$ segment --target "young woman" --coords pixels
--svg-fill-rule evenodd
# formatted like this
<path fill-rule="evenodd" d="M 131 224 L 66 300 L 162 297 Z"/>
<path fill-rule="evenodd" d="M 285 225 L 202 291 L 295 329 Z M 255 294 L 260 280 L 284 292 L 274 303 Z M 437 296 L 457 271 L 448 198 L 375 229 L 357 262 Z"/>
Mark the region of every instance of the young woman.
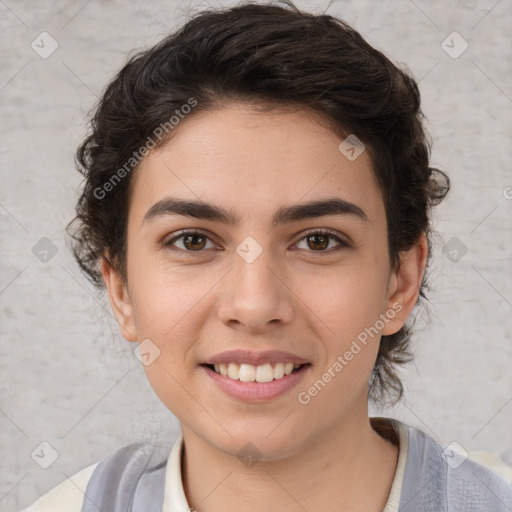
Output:
<path fill-rule="evenodd" d="M 250 5 L 201 13 L 153 48 L 132 58 L 109 85 L 96 110 L 91 133 L 78 150 L 77 161 L 86 180 L 71 230 L 77 261 L 93 282 L 106 288 L 124 339 L 138 343 L 141 361 L 155 393 L 180 421 L 182 434 L 172 448 L 143 443 L 128 444 L 43 496 L 25 512 L 58 511 L 153 512 L 284 511 L 511 511 L 512 487 L 488 470 L 441 445 L 423 432 L 390 418 L 368 418 L 368 401 L 398 401 L 403 391 L 395 366 L 410 360 L 407 319 L 422 295 L 429 252 L 430 212 L 450 188 L 447 176 L 430 166 L 417 84 L 345 23 L 332 17 L 308 14 L 288 5 Z"/>

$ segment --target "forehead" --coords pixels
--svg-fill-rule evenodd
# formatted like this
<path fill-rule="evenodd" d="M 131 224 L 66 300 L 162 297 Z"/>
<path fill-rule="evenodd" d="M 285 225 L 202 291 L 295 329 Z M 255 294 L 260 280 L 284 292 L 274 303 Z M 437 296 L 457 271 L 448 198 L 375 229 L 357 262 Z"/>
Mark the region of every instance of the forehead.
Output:
<path fill-rule="evenodd" d="M 198 113 L 185 119 L 176 127 L 172 138 L 166 145 L 149 153 L 137 168 L 133 177 L 130 216 L 142 217 L 154 203 L 168 196 L 202 200 L 237 211 L 247 222 L 262 214 L 271 217 L 277 207 L 336 196 L 360 206 L 370 219 L 384 215 L 384 205 L 373 173 L 370 155 L 365 150 L 354 160 L 349 160 L 339 148 L 343 138 L 332 130 L 320 115 L 304 110 L 276 110 L 269 112 L 260 112 L 244 104 L 230 104 L 213 111 Z"/>

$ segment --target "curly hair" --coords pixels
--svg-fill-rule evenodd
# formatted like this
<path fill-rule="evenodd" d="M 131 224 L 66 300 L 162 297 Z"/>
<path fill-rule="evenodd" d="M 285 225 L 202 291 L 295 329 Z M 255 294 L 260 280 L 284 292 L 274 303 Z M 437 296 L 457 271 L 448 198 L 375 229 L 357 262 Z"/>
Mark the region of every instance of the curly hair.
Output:
<path fill-rule="evenodd" d="M 229 101 L 239 101 L 272 108 L 297 106 L 314 110 L 340 135 L 356 134 L 368 149 L 386 210 L 390 259 L 394 267 L 400 264 L 400 253 L 411 248 L 425 232 L 430 247 L 430 209 L 444 198 L 451 184 L 444 172 L 429 166 L 430 142 L 423 123 L 418 85 L 406 68 L 402 69 L 365 41 L 361 35 L 342 20 L 328 15 L 315 15 L 299 10 L 288 0 L 278 5 L 243 4 L 233 8 L 202 11 L 188 20 L 184 26 L 148 50 L 134 54 L 109 85 L 95 107 L 90 124 L 91 132 L 77 149 L 76 163 L 85 180 L 76 208 L 76 216 L 68 226 L 74 256 L 83 271 L 99 289 L 103 286 L 100 264 L 103 257 L 126 279 L 126 237 L 131 181 L 141 148 L 151 139 L 156 148 L 172 139 L 173 127 L 155 141 L 154 135 L 188 104 L 193 106 L 188 116 L 215 109 Z M 382 337 L 369 386 L 369 398 L 376 402 L 398 402 L 403 394 L 403 386 L 396 369 L 413 358 L 409 348 L 411 328 L 407 325 L 395 334 Z M 424 277 L 418 301 L 425 297 L 426 281 Z"/>

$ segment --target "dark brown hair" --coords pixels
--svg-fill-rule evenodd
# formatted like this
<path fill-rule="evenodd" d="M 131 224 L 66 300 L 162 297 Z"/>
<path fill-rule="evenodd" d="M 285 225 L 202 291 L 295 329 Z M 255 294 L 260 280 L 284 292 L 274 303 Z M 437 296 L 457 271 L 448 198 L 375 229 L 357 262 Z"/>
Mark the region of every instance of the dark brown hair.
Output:
<path fill-rule="evenodd" d="M 245 4 L 234 8 L 199 12 L 180 29 L 150 49 L 134 55 L 107 87 L 94 111 L 90 133 L 77 150 L 76 162 L 86 181 L 76 207 L 76 217 L 68 227 L 76 260 L 93 283 L 101 288 L 103 284 L 100 269 L 101 258 L 105 258 L 126 278 L 126 227 L 133 170 L 141 158 L 141 148 L 159 147 L 170 139 L 174 130 L 172 119 L 214 109 L 230 101 L 240 101 L 256 105 L 281 108 L 287 106 L 313 109 L 341 135 L 355 134 L 365 145 L 372 158 L 374 170 L 383 198 L 387 216 L 389 252 L 393 266 L 399 265 L 400 252 L 410 249 L 423 232 L 430 239 L 429 209 L 443 199 L 449 188 L 449 178 L 442 172 L 429 166 L 430 147 L 424 127 L 417 84 L 407 71 L 398 67 L 364 40 L 361 35 L 343 21 L 325 14 L 317 16 L 300 10 L 287 0 L 278 5 Z M 395 334 L 382 337 L 369 388 L 369 398 L 382 403 L 387 396 L 393 403 L 402 397 L 403 387 L 395 366 L 410 361 L 410 327 L 406 326 Z M 424 298 L 425 279 L 419 295 Z"/>

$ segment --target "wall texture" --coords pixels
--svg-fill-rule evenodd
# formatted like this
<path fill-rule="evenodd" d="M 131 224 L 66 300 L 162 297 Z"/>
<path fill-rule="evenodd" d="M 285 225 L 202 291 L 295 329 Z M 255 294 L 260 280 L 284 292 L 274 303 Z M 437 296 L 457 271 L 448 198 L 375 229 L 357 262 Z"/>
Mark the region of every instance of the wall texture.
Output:
<path fill-rule="evenodd" d="M 0 82 L 1 123 L 0 212 L 1 259 L 0 280 L 1 349 L 0 362 L 0 510 L 8 512 L 23 507 L 73 473 L 134 439 L 174 440 L 180 430 L 176 419 L 156 398 L 130 345 L 120 337 L 105 298 L 97 295 L 80 274 L 67 249 L 63 229 L 72 216 L 79 179 L 73 163 L 73 152 L 85 133 L 86 115 L 110 78 L 122 66 L 131 50 L 150 46 L 187 19 L 188 13 L 209 5 L 230 5 L 230 1 L 208 2 L 92 0 L 39 2 L 0 0 L 2 59 Z M 398 417 L 447 443 L 455 441 L 469 451 L 485 450 L 512 462 L 512 171 L 512 80 L 512 5 L 509 0 L 453 1 L 390 0 L 377 2 L 340 0 L 331 2 L 328 13 L 344 18 L 395 61 L 406 63 L 420 83 L 424 110 L 433 139 L 433 163 L 449 172 L 454 188 L 436 216 L 437 231 L 428 314 L 417 315 L 416 360 L 403 373 L 407 383 L 405 400 L 392 410 L 371 412 Z M 328 0 L 297 1 L 297 5 L 320 13 L 328 7 Z"/>

